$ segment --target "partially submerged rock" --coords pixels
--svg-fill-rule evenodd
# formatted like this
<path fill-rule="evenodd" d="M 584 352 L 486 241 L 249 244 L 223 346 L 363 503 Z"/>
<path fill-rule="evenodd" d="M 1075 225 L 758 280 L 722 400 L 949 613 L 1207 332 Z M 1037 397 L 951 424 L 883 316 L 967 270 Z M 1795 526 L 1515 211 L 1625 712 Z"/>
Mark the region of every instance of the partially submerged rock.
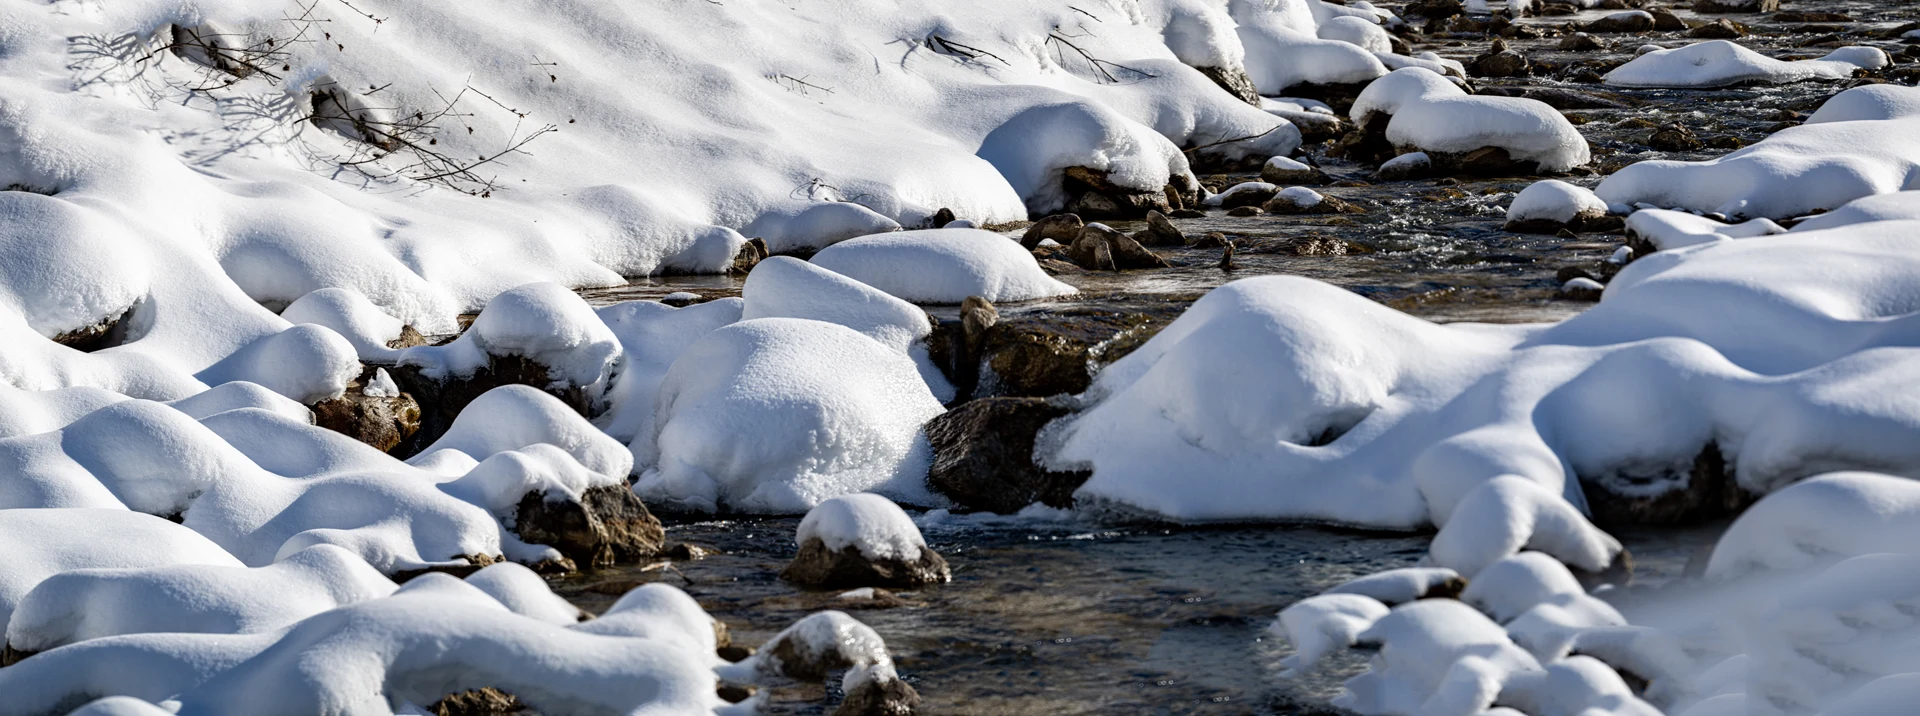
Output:
<path fill-rule="evenodd" d="M 1631 10 L 1611 14 L 1587 23 L 1580 28 L 1585 32 L 1592 33 L 1639 33 L 1655 30 L 1655 18 L 1648 12 L 1637 10 Z"/>
<path fill-rule="evenodd" d="M 1145 246 L 1184 246 L 1187 242 L 1185 235 L 1163 214 L 1157 211 L 1149 211 L 1146 218 L 1146 228 L 1133 234 L 1132 238 Z"/>
<path fill-rule="evenodd" d="M 1364 209 L 1352 203 L 1334 196 L 1324 195 L 1305 187 L 1290 187 L 1279 192 L 1262 206 L 1262 210 L 1270 214 L 1321 214 L 1364 213 Z"/>
<path fill-rule="evenodd" d="M 1020 239 L 1022 246 L 1030 251 L 1038 247 L 1043 240 L 1050 239 L 1063 246 L 1071 244 L 1080 234 L 1084 223 L 1080 216 L 1071 213 L 1050 215 L 1030 225 Z"/>
<path fill-rule="evenodd" d="M 978 354 L 972 358 L 982 369 L 975 397 L 1004 396 L 1046 397 L 1063 393 L 1076 394 L 1086 390 L 1096 367 L 1124 356 L 1164 326 L 1170 315 L 1149 315 L 1139 311 L 1081 306 L 1046 312 L 1003 317 L 985 333 Z"/>
<path fill-rule="evenodd" d="M 1277 185 L 1316 185 L 1326 183 L 1330 178 L 1322 171 L 1305 163 L 1286 157 L 1276 156 L 1269 159 L 1261 169 L 1261 181 Z"/>
<path fill-rule="evenodd" d="M 1532 64 L 1527 57 L 1509 48 L 1503 40 L 1495 39 L 1487 52 L 1473 59 L 1467 66 L 1469 74 L 1473 76 L 1494 78 L 1527 76 L 1531 72 Z"/>
<path fill-rule="evenodd" d="M 1062 187 L 1069 199 L 1064 211 L 1093 219 L 1135 219 L 1143 217 L 1148 210 L 1168 211 L 1184 207 L 1193 192 L 1191 187 L 1168 186 L 1157 190 L 1145 190 L 1120 186 L 1112 182 L 1105 171 L 1075 166 L 1063 170 Z M 1175 177 L 1176 182 L 1183 177 Z"/>
<path fill-rule="evenodd" d="M 1166 260 L 1143 246 L 1135 239 L 1102 224 L 1095 223 L 1083 226 L 1078 237 L 1069 245 L 1067 255 L 1075 264 L 1090 270 L 1116 270 L 1166 268 L 1172 266 Z"/>
<path fill-rule="evenodd" d="M 664 544 L 664 529 L 635 494 L 625 484 L 590 487 L 576 500 L 540 493 L 528 493 L 519 504 L 513 526 L 514 531 L 524 542 L 551 546 L 580 566 L 603 566 L 636 562 L 659 554 Z"/>
<path fill-rule="evenodd" d="M 849 589 L 863 587 L 912 588 L 949 581 L 951 575 L 945 559 L 929 548 L 909 517 L 893 501 L 867 492 L 828 498 L 808 512 L 795 534 L 800 547 L 797 556 L 781 571 L 781 579 L 812 589 Z"/>
<path fill-rule="evenodd" d="M 1046 471 L 1033 462 L 1035 435 L 1048 423 L 1070 412 L 1067 408 L 1046 399 L 1026 397 L 992 397 L 969 401 L 931 420 L 924 429 L 934 449 L 934 461 L 927 479 L 931 488 L 968 509 L 1011 514 L 1037 501 L 1059 509 L 1072 506 L 1072 493 L 1089 476 L 1085 473 L 1059 473 Z"/>

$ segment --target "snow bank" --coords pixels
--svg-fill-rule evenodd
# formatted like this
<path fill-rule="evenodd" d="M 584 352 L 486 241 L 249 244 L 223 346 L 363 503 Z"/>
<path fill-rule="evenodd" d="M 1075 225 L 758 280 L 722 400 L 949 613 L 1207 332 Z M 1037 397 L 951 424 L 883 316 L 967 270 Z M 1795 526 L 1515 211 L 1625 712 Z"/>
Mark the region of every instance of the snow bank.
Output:
<path fill-rule="evenodd" d="M 1323 39 L 1320 35 L 1321 24 L 1341 15 L 1317 0 L 1230 0 L 1228 4 L 1241 44 L 1247 49 L 1246 69 L 1261 95 L 1283 96 L 1289 88 L 1304 84 L 1325 85 L 1367 82 L 1387 73 L 1387 69 L 1377 57 L 1365 47 L 1338 39 Z M 1330 33 L 1341 37 L 1364 31 L 1349 25 L 1343 30 L 1337 25 Z"/>
<path fill-rule="evenodd" d="M 1846 203 L 1831 211 L 1804 219 L 1793 226 L 1792 231 L 1817 231 L 1851 225 L 1880 221 L 1920 219 L 1920 190 L 1914 190 L 1867 196 Z"/>
<path fill-rule="evenodd" d="M 910 562 L 918 559 L 926 543 L 911 518 L 896 504 L 881 495 L 858 493 L 829 498 L 809 510 L 798 527 L 795 538 L 796 544 L 803 544 L 813 539 L 820 539 L 829 551 L 838 552 L 853 546 L 871 560 L 898 560 Z"/>
<path fill-rule="evenodd" d="M 643 473 L 634 488 L 647 500 L 685 509 L 799 513 L 834 495 L 871 491 L 911 504 L 936 505 L 940 502 L 923 484 L 932 450 L 918 428 L 943 409 L 907 355 L 839 324 L 795 318 L 762 318 L 729 325 L 704 335 L 672 363 L 660 387 L 656 442 L 661 462 Z"/>
<path fill-rule="evenodd" d="M 341 288 L 326 288 L 303 295 L 282 311 L 281 318 L 295 324 L 314 324 L 323 326 L 346 338 L 362 361 L 391 362 L 396 352 L 388 347 L 388 342 L 400 338 L 404 322 L 386 313 L 356 290 Z"/>
<path fill-rule="evenodd" d="M 1890 63 L 1886 53 L 1878 48 L 1858 46 L 1840 48 L 1819 59 L 1788 61 L 1775 60 L 1727 40 L 1711 40 L 1678 48 L 1649 51 L 1604 75 L 1606 84 L 1627 87 L 1701 88 L 1756 82 L 1777 84 L 1817 79 L 1831 80 L 1848 79 L 1858 69 L 1879 69 Z"/>
<path fill-rule="evenodd" d="M 1920 188 L 1920 115 L 1900 114 L 1885 118 L 1811 123 L 1779 131 L 1752 145 L 1723 156 L 1699 162 L 1661 160 L 1640 162 L 1621 169 L 1601 183 L 1595 193 L 1611 204 L 1640 204 L 1722 214 L 1729 217 L 1781 219 L 1838 207 L 1860 197 Z M 1860 95 L 1860 87 L 1836 95 L 1828 104 L 1852 105 L 1857 97 L 1864 104 L 1876 104 L 1875 95 Z M 1890 112 L 1902 105 L 1877 104 Z"/>
<path fill-rule="evenodd" d="M 1542 171 L 1561 171 L 1587 163 L 1590 151 L 1584 138 L 1559 112 L 1541 102 L 1519 98 L 1470 95 L 1439 74 L 1423 67 L 1399 69 L 1368 85 L 1360 94 L 1348 114 L 1363 128 L 1375 122 L 1385 121 L 1385 139 L 1406 151 L 1461 154 L 1485 147 L 1503 148 L 1514 161 L 1537 163 Z"/>
<path fill-rule="evenodd" d="M 635 468 L 643 469 L 657 461 L 655 435 L 656 404 L 660 385 L 673 361 L 699 338 L 720 327 L 741 320 L 745 304 L 741 299 L 729 298 L 676 308 L 652 301 L 633 301 L 600 308 L 597 314 L 619 339 L 626 360 L 609 396 L 609 409 L 594 422 L 611 437 L 627 443 Z M 775 259 L 763 263 L 785 262 L 790 259 Z"/>
<path fill-rule="evenodd" d="M 1020 301 L 1074 294 L 1076 289 L 1047 275 L 1029 252 L 1005 236 L 978 229 L 933 229 L 870 236 L 843 242 L 813 256 L 812 263 L 902 299 L 919 303 L 957 304 L 970 296 L 980 296 L 992 302 Z"/>

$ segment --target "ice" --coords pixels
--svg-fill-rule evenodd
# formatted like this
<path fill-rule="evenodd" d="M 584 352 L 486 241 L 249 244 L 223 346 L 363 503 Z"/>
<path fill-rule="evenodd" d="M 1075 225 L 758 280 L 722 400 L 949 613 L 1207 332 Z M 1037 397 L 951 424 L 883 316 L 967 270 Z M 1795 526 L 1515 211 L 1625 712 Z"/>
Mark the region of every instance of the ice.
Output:
<path fill-rule="evenodd" d="M 1514 161 L 1537 163 L 1541 171 L 1561 171 L 1587 163 L 1590 157 L 1587 142 L 1558 111 L 1538 101 L 1519 98 L 1470 95 L 1439 73 L 1419 66 L 1396 70 L 1366 86 L 1355 101 L 1348 115 L 1361 126 L 1385 120 L 1385 138 L 1399 148 L 1430 153 L 1463 154 L 1484 147 L 1503 148 Z"/>
<path fill-rule="evenodd" d="M 970 296 L 979 296 L 993 302 L 1023 301 L 1074 294 L 1076 289 L 1047 275 L 1029 252 L 1007 237 L 980 229 L 932 229 L 863 237 L 838 244 L 813 256 L 811 263 L 910 302 L 935 304 L 957 304 Z"/>
<path fill-rule="evenodd" d="M 910 562 L 918 559 L 926 543 L 914 523 L 899 506 L 882 496 L 865 493 L 857 493 L 829 498 L 809 510 L 799 526 L 795 538 L 796 544 L 803 544 L 813 539 L 820 539 L 829 551 L 837 552 L 853 547 L 870 560 L 898 560 Z"/>
<path fill-rule="evenodd" d="M 1840 48 L 1819 59 L 1791 61 L 1776 60 L 1727 40 L 1711 40 L 1673 49 L 1659 49 L 1646 53 L 1607 73 L 1604 82 L 1615 86 L 1690 88 L 1718 87 L 1747 82 L 1783 83 L 1817 79 L 1835 80 L 1851 78 L 1857 69 L 1879 69 L 1890 63 L 1887 54 L 1877 47 L 1853 46 Z"/>

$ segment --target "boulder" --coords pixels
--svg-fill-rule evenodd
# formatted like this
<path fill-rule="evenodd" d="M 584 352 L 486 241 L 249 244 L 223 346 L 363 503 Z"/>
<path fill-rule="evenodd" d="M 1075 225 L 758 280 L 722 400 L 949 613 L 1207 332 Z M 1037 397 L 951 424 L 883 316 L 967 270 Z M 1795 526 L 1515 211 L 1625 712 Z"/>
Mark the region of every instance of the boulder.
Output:
<path fill-rule="evenodd" d="M 867 587 L 883 587 L 908 589 L 950 581 L 950 569 L 944 558 L 930 548 L 921 548 L 916 559 L 870 558 L 856 546 L 850 545 L 838 550 L 829 549 L 824 541 L 816 537 L 804 541 L 795 557 L 779 574 L 782 579 L 807 588 L 828 590 Z"/>
<path fill-rule="evenodd" d="M 1194 68 L 1230 94 L 1256 107 L 1260 107 L 1260 97 L 1251 78 L 1243 68 L 1237 67 L 1226 68 L 1209 66 Z"/>
<path fill-rule="evenodd" d="M 1178 314 L 1178 308 L 1169 307 L 1155 314 L 1142 310 L 1120 310 L 1091 306 L 1072 306 L 1046 312 L 1004 316 L 986 331 L 979 353 L 971 359 L 983 370 L 975 397 L 1004 396 L 1046 397 L 1063 393 L 1081 393 L 1090 385 L 1093 368 L 1124 356 Z"/>
<path fill-rule="evenodd" d="M 1608 47 L 1602 41 L 1585 32 L 1577 32 L 1563 37 L 1557 46 L 1561 51 L 1584 52 L 1604 51 Z"/>
<path fill-rule="evenodd" d="M 1664 7 L 1647 8 L 1647 12 L 1654 17 L 1654 30 L 1661 32 L 1683 31 L 1688 29 L 1688 24 L 1669 9 Z"/>
<path fill-rule="evenodd" d="M 419 410 L 419 429 L 390 453 L 402 458 L 416 454 L 444 434 L 462 410 L 481 395 L 495 388 L 507 385 L 525 385 L 537 388 L 557 398 L 583 416 L 591 417 L 592 398 L 585 388 L 558 383 L 551 377 L 549 368 L 522 355 L 488 356 L 488 364 L 468 376 L 448 375 L 438 379 L 429 377 L 422 366 L 404 364 L 391 367 L 390 374 L 400 389 L 414 398 Z"/>
<path fill-rule="evenodd" d="M 512 695 L 492 688 L 482 688 L 448 695 L 428 707 L 427 712 L 436 716 L 511 716 L 530 712 L 529 708 Z"/>
<path fill-rule="evenodd" d="M 1523 77 L 1530 74 L 1532 66 L 1528 58 L 1516 51 L 1510 49 L 1503 40 L 1495 39 L 1487 52 L 1473 59 L 1466 67 L 1471 76 L 1499 78 L 1506 77 Z"/>
<path fill-rule="evenodd" d="M 967 509 L 1011 514 L 1037 501 L 1059 509 L 1072 506 L 1072 493 L 1087 479 L 1089 473 L 1054 473 L 1036 466 L 1032 458 L 1036 433 L 1049 422 L 1071 412 L 1066 408 L 1044 398 L 1020 397 L 989 397 L 966 402 L 928 422 L 924 430 L 934 449 L 934 461 L 927 478 L 930 487 Z"/>
<path fill-rule="evenodd" d="M 50 340 L 72 349 L 89 353 L 115 346 L 122 345 L 132 339 L 131 326 L 133 322 L 128 318 L 133 315 L 135 306 L 131 306 L 93 324 L 58 334 Z"/>
<path fill-rule="evenodd" d="M 1639 33 L 1653 31 L 1655 27 L 1654 16 L 1644 11 L 1626 11 L 1608 15 L 1589 22 L 1581 26 L 1582 31 L 1590 33 Z"/>
<path fill-rule="evenodd" d="M 949 224 L 957 220 L 957 216 L 950 208 L 942 207 L 931 217 L 930 222 L 931 228 L 943 228 Z"/>
<path fill-rule="evenodd" d="M 1135 239 L 1102 224 L 1094 223 L 1083 227 L 1079 235 L 1068 247 L 1068 256 L 1075 264 L 1090 270 L 1116 270 L 1166 268 L 1172 266 L 1166 260 L 1143 246 Z"/>
<path fill-rule="evenodd" d="M 1054 214 L 1046 217 L 1030 225 L 1022 236 L 1021 244 L 1030 251 L 1038 247 L 1043 240 L 1050 239 L 1064 246 L 1069 245 L 1080 235 L 1084 222 L 1077 214 Z"/>
<path fill-rule="evenodd" d="M 1637 466 L 1604 474 L 1579 476 L 1596 525 L 1653 524 L 1669 525 L 1696 524 L 1737 514 L 1759 497 L 1735 482 L 1731 468 L 1716 444 L 1708 443 L 1690 463 L 1656 468 Z"/>
<path fill-rule="evenodd" d="M 761 261 L 767 258 L 771 254 L 765 240 L 758 238 L 750 238 L 739 249 L 729 267 L 729 273 L 745 276 Z"/>
<path fill-rule="evenodd" d="M 660 554 L 664 543 L 664 528 L 626 484 L 598 486 L 586 489 L 577 501 L 543 493 L 530 493 L 523 497 L 517 508 L 512 529 L 524 542 L 551 546 L 582 567 L 632 563 Z"/>
<path fill-rule="evenodd" d="M 899 678 L 880 680 L 862 679 L 848 692 L 840 705 L 832 712 L 831 716 L 909 716 L 918 712 L 922 699 L 911 686 Z"/>
<path fill-rule="evenodd" d="M 1314 167 L 1290 158 L 1277 156 L 1269 159 L 1261 171 L 1261 182 L 1289 186 L 1325 184 L 1331 178 L 1322 171 Z"/>
<path fill-rule="evenodd" d="M 1261 208 L 1267 213 L 1288 215 L 1319 214 L 1364 213 L 1364 209 L 1352 203 L 1333 196 L 1321 194 L 1305 187 L 1291 187 L 1278 193 Z"/>
<path fill-rule="evenodd" d="M 1657 128 L 1649 138 L 1648 146 L 1659 151 L 1675 152 L 1696 151 L 1704 148 L 1705 144 L 1690 128 L 1678 123 L 1670 123 Z"/>
<path fill-rule="evenodd" d="M 1687 32 L 1687 37 L 1699 39 L 1735 39 L 1743 37 L 1747 34 L 1743 27 L 1729 20 L 1723 18 L 1693 28 Z"/>
<path fill-rule="evenodd" d="M 1149 211 L 1146 218 L 1146 228 L 1133 234 L 1132 238 L 1144 246 L 1184 246 L 1187 242 L 1185 235 L 1163 214 L 1157 211 Z"/>
<path fill-rule="evenodd" d="M 1118 186 L 1112 183 L 1106 171 L 1076 166 L 1063 170 L 1062 187 L 1069 199 L 1064 210 L 1089 219 L 1135 219 L 1143 217 L 1147 210 L 1167 211 L 1176 208 L 1169 199 L 1185 197 L 1192 192 L 1178 187 L 1166 187 L 1150 190 Z"/>
<path fill-rule="evenodd" d="M 412 396 L 399 390 L 383 368 L 369 368 L 356 380 L 349 383 L 346 392 L 339 397 L 322 400 L 311 406 L 317 425 L 353 438 L 384 452 L 392 452 L 419 431 L 421 424 L 421 408 Z"/>

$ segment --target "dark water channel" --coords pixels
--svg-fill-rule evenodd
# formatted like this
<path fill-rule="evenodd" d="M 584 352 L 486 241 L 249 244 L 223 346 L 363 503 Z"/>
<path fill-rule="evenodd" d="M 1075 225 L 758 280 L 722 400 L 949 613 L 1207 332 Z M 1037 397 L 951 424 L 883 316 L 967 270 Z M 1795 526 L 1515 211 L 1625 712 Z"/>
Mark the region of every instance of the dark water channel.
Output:
<path fill-rule="evenodd" d="M 636 583 L 663 580 L 683 587 L 746 644 L 757 644 L 810 612 L 838 607 L 877 629 L 896 654 L 899 667 L 936 714 L 1324 713 L 1341 680 L 1364 668 L 1364 656 L 1347 654 L 1317 677 L 1289 682 L 1276 677 L 1287 648 L 1263 633 L 1278 609 L 1345 579 L 1418 561 L 1430 537 L 1299 526 L 1174 527 L 1157 525 L 1100 525 L 1066 519 L 987 520 L 954 517 L 922 525 L 928 539 L 953 564 L 954 581 L 946 586 L 899 595 L 904 604 L 887 608 L 792 588 L 775 576 L 794 551 L 795 518 L 670 520 L 669 539 L 716 548 L 719 554 L 664 569 L 607 571 L 569 577 L 555 586 L 582 607 L 598 612 Z M 1280 273 L 1317 278 L 1433 321 L 1535 322 L 1567 318 L 1589 305 L 1555 297 L 1562 267 L 1597 268 L 1621 242 L 1620 235 L 1532 236 L 1503 232 L 1501 207 L 1536 177 L 1463 178 L 1315 188 L 1368 207 L 1368 213 L 1346 216 L 1209 216 L 1175 221 L 1189 236 L 1220 231 L 1241 246 L 1236 272 L 1215 268 L 1220 249 L 1177 249 L 1167 252 L 1177 267 L 1155 271 L 1060 276 L 1083 291 L 1068 299 L 1000 306 L 1003 315 L 1061 315 L 1089 309 L 1174 315 L 1207 290 L 1238 277 Z M 1712 90 L 1619 90 L 1571 81 L 1569 67 L 1598 60 L 1624 62 L 1641 43 L 1685 44 L 1682 32 L 1609 36 L 1610 51 L 1561 53 L 1557 37 L 1509 41 L 1518 50 L 1562 69 L 1541 77 L 1474 81 L 1478 87 L 1571 89 L 1618 101 L 1623 108 L 1567 110 L 1595 150 L 1594 170 L 1561 178 L 1590 187 L 1618 166 L 1654 158 L 1700 159 L 1760 140 L 1794 112 L 1804 115 L 1849 82 Z M 1795 3 L 1785 9 L 1850 13 L 1836 33 L 1755 15 L 1731 16 L 1757 33 L 1741 43 L 1780 57 L 1819 56 L 1838 43 L 1879 45 L 1897 53 L 1903 46 L 1871 34 L 1920 17 L 1920 7 L 1894 2 Z M 1636 555 L 1637 579 L 1648 585 L 1674 579 L 1722 529 L 1721 524 L 1684 529 L 1629 528 L 1615 531 Z M 710 297 L 739 295 L 738 277 L 661 277 L 583 293 L 594 303 L 653 298 L 684 290 Z M 772 688 L 774 714 L 825 714 L 838 699 L 837 686 L 786 684 Z M 1650 123 L 1679 122 L 1723 147 L 1670 155 L 1649 148 Z M 1465 62 L 1486 49 L 1487 38 L 1441 34 L 1413 44 Z M 1370 168 L 1325 156 L 1329 145 L 1312 145 L 1305 152 L 1336 180 L 1370 182 Z M 1343 255 L 1300 255 L 1290 248 L 1309 238 L 1335 239 L 1349 248 Z M 1526 25 L 1548 26 L 1605 15 L 1589 11 L 1573 18 L 1528 18 Z M 1254 175 L 1203 176 L 1216 191 Z"/>

